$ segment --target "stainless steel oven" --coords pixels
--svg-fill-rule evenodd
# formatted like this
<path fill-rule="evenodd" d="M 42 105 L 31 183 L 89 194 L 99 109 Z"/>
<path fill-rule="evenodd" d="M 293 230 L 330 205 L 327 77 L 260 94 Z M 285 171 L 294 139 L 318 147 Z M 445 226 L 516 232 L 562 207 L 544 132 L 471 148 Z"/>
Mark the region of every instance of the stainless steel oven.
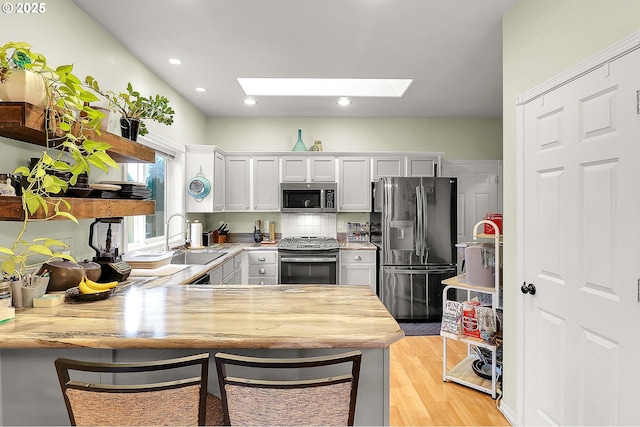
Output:
<path fill-rule="evenodd" d="M 282 239 L 278 246 L 279 270 L 279 284 L 338 284 L 339 245 L 336 239 L 320 237 L 295 237 Z"/>

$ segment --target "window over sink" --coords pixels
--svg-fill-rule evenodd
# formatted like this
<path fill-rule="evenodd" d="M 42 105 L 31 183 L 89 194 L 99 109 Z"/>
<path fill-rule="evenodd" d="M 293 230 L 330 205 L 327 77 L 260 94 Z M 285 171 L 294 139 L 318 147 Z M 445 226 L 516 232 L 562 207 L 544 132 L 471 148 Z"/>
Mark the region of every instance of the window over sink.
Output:
<path fill-rule="evenodd" d="M 132 163 L 126 165 L 126 173 L 128 181 L 143 182 L 151 189 L 151 199 L 155 200 L 156 204 L 156 212 L 152 215 L 127 217 L 128 228 L 127 239 L 129 245 L 143 245 L 151 240 L 158 238 L 164 238 L 164 225 L 166 217 L 166 208 L 165 204 L 166 196 L 166 188 L 165 181 L 167 164 L 169 159 L 166 155 L 156 152 L 155 159 L 155 163 Z"/>
<path fill-rule="evenodd" d="M 151 189 L 151 197 L 156 203 L 156 212 L 152 215 L 126 217 L 125 252 L 143 249 L 160 249 L 164 247 L 165 239 L 165 224 L 168 217 L 175 213 L 182 213 L 183 207 L 181 201 L 184 195 L 183 186 L 179 184 L 184 182 L 184 169 L 181 165 L 184 160 L 185 147 L 183 146 L 148 135 L 139 139 L 144 144 L 156 150 L 155 163 L 131 163 L 123 166 L 123 178 L 128 181 L 143 182 Z M 176 221 L 172 234 L 179 232 Z"/>

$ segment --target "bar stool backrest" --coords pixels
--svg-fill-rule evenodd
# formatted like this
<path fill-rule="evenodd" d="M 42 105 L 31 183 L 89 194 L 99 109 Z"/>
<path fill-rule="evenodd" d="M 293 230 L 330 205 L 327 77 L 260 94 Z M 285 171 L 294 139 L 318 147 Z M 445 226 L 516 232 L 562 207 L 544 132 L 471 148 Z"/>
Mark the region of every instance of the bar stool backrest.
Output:
<path fill-rule="evenodd" d="M 353 425 L 354 419 L 361 359 L 360 350 L 346 353 L 317 357 L 284 359 L 251 357 L 218 353 L 214 356 L 219 380 L 225 424 L 230 425 L 259 426 L 295 426 Z M 331 366 L 331 374 L 309 378 L 300 373 L 314 368 Z M 281 377 L 286 370 L 294 370 L 294 375 L 305 378 L 292 380 L 272 379 L 277 376 Z M 348 367 L 343 375 L 333 375 L 337 367 L 333 366 L 341 364 Z M 236 371 L 240 371 L 242 376 L 228 376 L 229 366 L 244 367 L 244 369 L 232 368 Z M 279 370 L 277 375 L 269 375 L 265 370 L 272 372 Z M 249 377 L 245 373 L 258 373 Z"/>
<path fill-rule="evenodd" d="M 205 425 L 209 353 L 171 359 L 145 362 L 123 363 L 99 363 L 60 358 L 55 361 L 55 365 L 71 425 L 97 426 L 172 425 Z M 156 371 L 171 371 L 194 366 L 199 369 L 196 375 L 168 381 L 139 384 L 113 385 L 106 381 L 102 383 L 92 383 L 70 380 L 70 372 L 76 371 L 113 374 L 138 373 L 148 373 Z M 193 375 L 193 368 L 188 374 Z"/>

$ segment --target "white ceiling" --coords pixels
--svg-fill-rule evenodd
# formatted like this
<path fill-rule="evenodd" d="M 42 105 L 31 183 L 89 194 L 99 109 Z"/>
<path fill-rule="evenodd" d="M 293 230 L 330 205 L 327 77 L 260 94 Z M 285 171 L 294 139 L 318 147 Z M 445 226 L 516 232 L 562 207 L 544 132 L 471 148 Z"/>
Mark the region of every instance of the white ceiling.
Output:
<path fill-rule="evenodd" d="M 251 117 L 502 117 L 502 17 L 517 0 L 112 0 L 108 1 L 72 0 L 161 78 L 208 116 Z M 403 98 L 354 98 L 351 106 L 339 107 L 335 97 L 256 97 L 258 104 L 250 107 L 243 104 L 244 93 L 236 81 L 241 77 L 414 78 Z M 170 57 L 180 58 L 184 64 L 175 67 L 167 62 Z M 195 92 L 197 86 L 208 88 L 205 93 Z"/>

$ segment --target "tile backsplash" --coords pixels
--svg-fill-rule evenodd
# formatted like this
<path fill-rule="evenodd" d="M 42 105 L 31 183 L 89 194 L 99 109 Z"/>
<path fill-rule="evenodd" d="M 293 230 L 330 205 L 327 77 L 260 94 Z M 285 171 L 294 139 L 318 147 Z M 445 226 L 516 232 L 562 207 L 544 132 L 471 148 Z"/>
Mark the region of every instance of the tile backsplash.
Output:
<path fill-rule="evenodd" d="M 281 218 L 281 225 L 282 237 L 307 236 L 320 236 L 337 238 L 336 213 L 282 213 Z"/>

